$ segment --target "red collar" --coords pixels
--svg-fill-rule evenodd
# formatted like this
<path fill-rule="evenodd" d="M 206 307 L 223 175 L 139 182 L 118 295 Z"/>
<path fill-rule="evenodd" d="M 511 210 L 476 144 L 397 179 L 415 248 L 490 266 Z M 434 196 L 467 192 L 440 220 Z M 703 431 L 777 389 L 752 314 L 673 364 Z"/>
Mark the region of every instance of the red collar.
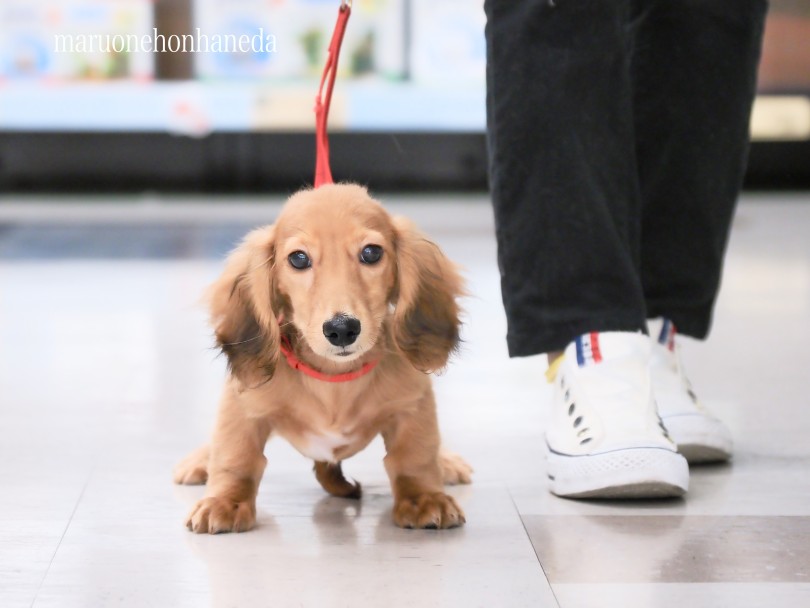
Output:
<path fill-rule="evenodd" d="M 295 356 L 288 338 L 285 335 L 281 340 L 280 350 L 285 357 L 290 367 L 299 371 L 306 375 L 321 381 L 334 383 L 347 382 L 357 379 L 371 372 L 377 365 L 380 361 L 375 361 L 366 363 L 357 371 L 340 374 L 325 374 L 314 369 L 303 362 Z"/>

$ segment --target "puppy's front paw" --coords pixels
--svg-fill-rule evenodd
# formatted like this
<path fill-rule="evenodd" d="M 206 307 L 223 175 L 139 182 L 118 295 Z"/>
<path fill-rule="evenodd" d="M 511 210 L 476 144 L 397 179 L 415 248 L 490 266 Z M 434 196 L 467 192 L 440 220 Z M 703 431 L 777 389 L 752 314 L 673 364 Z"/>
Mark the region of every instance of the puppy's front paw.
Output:
<path fill-rule="evenodd" d="M 393 516 L 396 525 L 405 528 L 443 529 L 457 527 L 463 525 L 466 520 L 463 512 L 453 498 L 441 492 L 421 494 L 415 497 L 399 500 L 394 506 Z"/>
<path fill-rule="evenodd" d="M 448 485 L 467 484 L 471 484 L 471 476 L 473 469 L 460 455 L 450 452 L 442 451 L 439 456 L 439 464 L 441 471 L 444 484 Z"/>
<path fill-rule="evenodd" d="M 197 503 L 190 513 L 186 522 L 187 528 L 196 533 L 206 533 L 213 534 L 231 532 L 244 532 L 251 529 L 256 524 L 255 505 L 251 502 L 235 502 L 225 498 L 215 496 L 204 498 Z"/>

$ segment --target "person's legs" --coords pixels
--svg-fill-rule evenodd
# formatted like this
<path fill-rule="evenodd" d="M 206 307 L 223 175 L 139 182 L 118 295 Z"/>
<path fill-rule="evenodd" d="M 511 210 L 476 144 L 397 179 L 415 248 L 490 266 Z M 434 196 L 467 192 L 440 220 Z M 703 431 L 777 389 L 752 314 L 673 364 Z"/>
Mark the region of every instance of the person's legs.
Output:
<path fill-rule="evenodd" d="M 697 460 L 729 456 L 731 440 L 722 424 L 704 413 L 685 380 L 674 354 L 662 345 L 634 334 L 645 326 L 644 317 L 667 316 L 691 336 L 705 337 L 717 288 L 732 210 L 739 189 L 747 148 L 747 128 L 765 9 L 764 0 L 686 0 L 675 4 L 659 0 L 629 0 L 625 3 L 487 0 L 488 90 L 487 100 L 491 174 L 504 302 L 509 324 L 508 345 L 512 357 L 567 349 L 550 370 L 555 387 L 548 438 L 551 490 L 565 496 L 650 496 L 685 492 L 688 480 L 684 462 L 659 427 L 652 390 L 667 425 L 696 440 Z"/>
<path fill-rule="evenodd" d="M 688 488 L 688 467 L 660 424 L 653 398 L 648 365 L 651 343 L 643 333 L 646 313 L 640 276 L 641 202 L 638 185 L 630 66 L 632 41 L 630 1 L 580 0 L 573 2 L 487 0 L 488 120 L 492 195 L 494 201 L 503 297 L 509 326 L 507 339 L 511 356 L 551 353 L 550 381 L 554 384 L 550 424 L 546 434 L 550 488 L 557 495 L 575 497 L 641 497 L 681 495 Z M 552 352 L 564 349 L 566 354 L 553 362 Z"/>
<path fill-rule="evenodd" d="M 718 287 L 732 214 L 742 181 L 748 149 L 748 130 L 767 2 L 763 0 L 642 0 L 642 16 L 638 21 L 632 64 L 638 172 L 642 203 L 641 254 L 642 283 L 649 317 L 663 316 L 673 321 L 681 333 L 701 339 L 707 335 Z"/>
<path fill-rule="evenodd" d="M 646 320 L 639 265 L 641 203 L 638 189 L 627 26 L 629 2 L 594 0 L 563 1 L 487 0 L 487 100 L 491 187 L 495 213 L 503 296 L 508 322 L 508 346 L 512 357 L 562 350 L 575 336 L 593 331 L 642 331 Z"/>

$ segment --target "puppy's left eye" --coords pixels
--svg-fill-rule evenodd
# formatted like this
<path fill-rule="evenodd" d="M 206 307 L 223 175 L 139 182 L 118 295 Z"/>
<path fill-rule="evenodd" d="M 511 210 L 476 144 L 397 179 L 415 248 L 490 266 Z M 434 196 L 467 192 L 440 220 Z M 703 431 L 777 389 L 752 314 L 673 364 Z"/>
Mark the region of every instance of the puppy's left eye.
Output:
<path fill-rule="evenodd" d="M 380 261 L 383 254 L 383 248 L 377 245 L 367 245 L 360 251 L 360 261 L 365 264 L 375 264 Z"/>

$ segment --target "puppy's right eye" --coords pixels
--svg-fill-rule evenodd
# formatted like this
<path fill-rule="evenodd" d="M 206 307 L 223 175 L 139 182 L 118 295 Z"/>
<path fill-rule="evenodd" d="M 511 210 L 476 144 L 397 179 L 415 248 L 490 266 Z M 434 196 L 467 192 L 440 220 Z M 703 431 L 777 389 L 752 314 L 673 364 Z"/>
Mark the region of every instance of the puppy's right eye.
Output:
<path fill-rule="evenodd" d="M 312 263 L 310 258 L 305 252 L 301 251 L 295 251 L 288 256 L 288 261 L 292 267 L 298 270 L 303 270 L 307 268 L 311 267 Z"/>

